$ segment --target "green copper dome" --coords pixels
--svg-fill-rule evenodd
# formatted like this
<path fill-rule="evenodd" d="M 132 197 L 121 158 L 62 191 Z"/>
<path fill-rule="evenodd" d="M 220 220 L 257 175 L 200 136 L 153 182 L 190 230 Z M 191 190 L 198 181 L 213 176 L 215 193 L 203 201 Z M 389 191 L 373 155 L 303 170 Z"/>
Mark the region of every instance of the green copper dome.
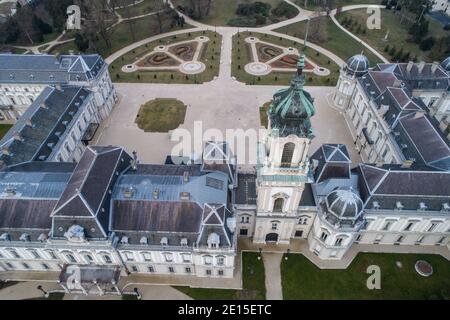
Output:
<path fill-rule="evenodd" d="M 273 101 L 269 109 L 268 114 L 271 121 L 271 125 L 272 129 L 277 129 L 280 136 L 286 136 L 292 134 L 304 137 L 313 138 L 310 119 L 316 112 L 315 108 L 313 104 L 314 100 L 309 93 L 304 90 L 305 78 L 303 74 L 303 70 L 305 66 L 305 58 L 303 53 L 298 60 L 297 69 L 297 73 L 293 76 L 290 87 L 286 89 L 282 89 L 275 93 L 273 97 Z"/>

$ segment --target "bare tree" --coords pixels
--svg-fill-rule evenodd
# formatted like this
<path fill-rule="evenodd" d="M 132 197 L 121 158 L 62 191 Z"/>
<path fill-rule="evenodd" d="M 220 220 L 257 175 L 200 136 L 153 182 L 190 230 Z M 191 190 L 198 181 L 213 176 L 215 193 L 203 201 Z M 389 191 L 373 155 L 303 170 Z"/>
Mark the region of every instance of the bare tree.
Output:
<path fill-rule="evenodd" d="M 317 8 L 315 13 L 316 17 L 312 19 L 311 19 L 309 31 L 309 37 L 312 41 L 316 42 L 321 43 L 325 42 L 327 39 L 327 17 L 320 15 L 321 9 Z"/>

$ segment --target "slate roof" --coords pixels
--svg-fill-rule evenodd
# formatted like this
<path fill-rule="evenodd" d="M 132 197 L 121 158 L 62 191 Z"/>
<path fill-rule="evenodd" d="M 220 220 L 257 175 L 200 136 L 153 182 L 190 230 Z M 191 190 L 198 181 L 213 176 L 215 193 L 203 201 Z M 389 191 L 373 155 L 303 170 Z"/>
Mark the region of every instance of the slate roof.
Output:
<path fill-rule="evenodd" d="M 96 78 L 100 71 L 106 64 L 99 54 L 86 55 L 59 55 L 61 56 L 43 54 L 35 55 L 7 54 L 0 54 L 0 83 L 25 83 L 48 84 L 67 84 L 72 81 L 88 81 Z"/>
<path fill-rule="evenodd" d="M 0 145 L 3 149 L 3 153 L 0 157 L 1 165 L 7 166 L 30 161 L 43 161 L 48 159 L 53 153 L 53 149 L 60 141 L 65 131 L 73 125 L 72 121 L 76 116 L 77 112 L 83 108 L 87 99 L 91 92 L 81 87 L 65 86 L 59 90 L 53 87 L 46 87 L 43 91 L 20 118 L 16 123 L 0 141 Z"/>
<path fill-rule="evenodd" d="M 329 179 L 336 178 L 342 179 L 350 177 L 350 167 L 351 161 L 346 146 L 342 144 L 323 144 L 310 158 L 313 164 L 315 163 L 316 166 L 313 172 L 313 174 L 316 184 Z"/>
<path fill-rule="evenodd" d="M 112 187 L 112 179 L 119 170 L 121 164 L 129 165 L 130 157 L 124 153 L 123 149 L 118 147 L 88 147 L 80 160 L 76 166 L 70 179 L 55 209 L 54 215 L 63 216 L 96 216 L 98 213 L 107 193 L 108 189 Z"/>
<path fill-rule="evenodd" d="M 256 174 L 248 174 L 238 173 L 238 185 L 235 191 L 235 203 L 245 205 L 256 205 L 257 196 L 256 191 Z"/>
<path fill-rule="evenodd" d="M 395 209 L 396 202 L 399 201 L 404 205 L 406 209 L 416 210 L 419 206 L 419 202 L 424 202 L 430 209 L 441 210 L 443 203 L 450 203 L 450 172 L 429 169 L 422 167 L 401 168 L 399 165 L 386 165 L 379 167 L 367 164 L 361 164 L 357 167 L 358 179 L 358 186 L 362 200 L 365 204 L 366 208 L 372 208 L 374 200 L 378 202 L 381 208 L 385 208 L 391 210 Z"/>

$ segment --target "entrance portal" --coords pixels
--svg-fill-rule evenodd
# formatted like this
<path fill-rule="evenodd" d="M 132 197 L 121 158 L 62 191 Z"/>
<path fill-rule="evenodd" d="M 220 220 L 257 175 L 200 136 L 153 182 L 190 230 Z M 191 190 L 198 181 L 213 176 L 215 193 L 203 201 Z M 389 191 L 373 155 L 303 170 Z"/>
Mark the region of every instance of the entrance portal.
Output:
<path fill-rule="evenodd" d="M 277 242 L 278 240 L 278 234 L 276 233 L 270 233 L 266 235 L 265 240 L 267 242 Z"/>

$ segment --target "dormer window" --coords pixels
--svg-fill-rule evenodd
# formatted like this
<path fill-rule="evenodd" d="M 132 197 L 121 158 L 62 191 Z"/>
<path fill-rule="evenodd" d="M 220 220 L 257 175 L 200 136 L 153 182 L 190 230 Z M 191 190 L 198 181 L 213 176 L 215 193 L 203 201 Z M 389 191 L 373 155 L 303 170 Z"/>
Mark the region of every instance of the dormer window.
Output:
<path fill-rule="evenodd" d="M 187 246 L 188 244 L 188 239 L 186 238 L 182 238 L 180 242 L 180 245 L 183 246 Z"/>
<path fill-rule="evenodd" d="M 375 209 L 379 209 L 380 207 L 380 205 L 378 201 L 374 201 L 372 204 L 372 208 Z"/>
<path fill-rule="evenodd" d="M 209 234 L 207 242 L 209 248 L 218 248 L 220 244 L 220 239 L 219 235 L 214 232 Z"/>
<path fill-rule="evenodd" d="M 168 245 L 168 238 L 166 237 L 162 237 L 160 243 L 160 244 L 164 246 Z"/>
<path fill-rule="evenodd" d="M 443 211 L 450 211 L 450 207 L 449 203 L 443 203 L 442 208 Z"/>
<path fill-rule="evenodd" d="M 399 201 L 397 201 L 396 204 L 396 209 L 398 210 L 402 210 L 404 208 L 403 204 Z"/>
<path fill-rule="evenodd" d="M 122 243 L 120 244 L 128 244 L 129 242 L 129 238 L 126 236 L 124 236 L 122 237 L 120 242 Z"/>
<path fill-rule="evenodd" d="M 420 210 L 427 210 L 428 207 L 427 206 L 424 202 L 420 202 L 419 207 Z"/>
<path fill-rule="evenodd" d="M 140 243 L 141 244 L 145 245 L 148 244 L 148 238 L 144 236 L 142 238 L 141 236 Z"/>
<path fill-rule="evenodd" d="M 20 236 L 19 240 L 22 241 L 26 242 L 30 241 L 30 237 L 29 234 L 24 233 Z"/>

